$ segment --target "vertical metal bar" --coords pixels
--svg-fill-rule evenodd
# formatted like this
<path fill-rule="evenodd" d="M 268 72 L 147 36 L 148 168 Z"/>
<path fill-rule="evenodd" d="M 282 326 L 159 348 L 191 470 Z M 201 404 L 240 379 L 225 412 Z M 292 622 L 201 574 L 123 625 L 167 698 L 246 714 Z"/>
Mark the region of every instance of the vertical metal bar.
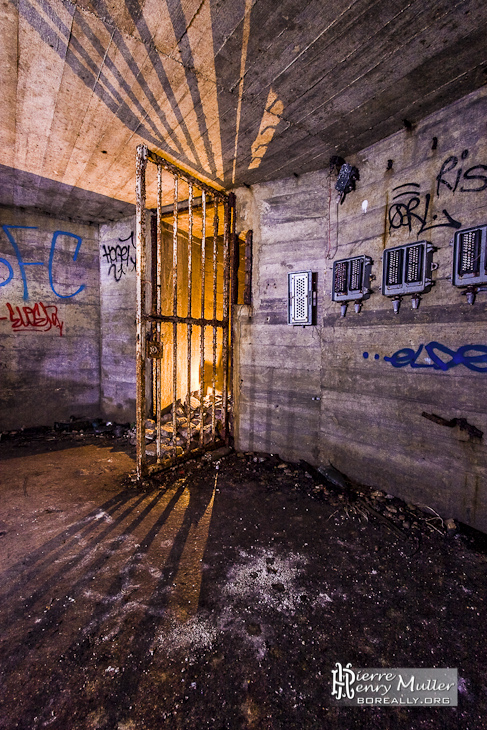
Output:
<path fill-rule="evenodd" d="M 138 145 L 136 155 L 136 276 L 137 290 L 136 313 L 136 458 L 137 478 L 140 479 L 144 475 L 146 458 L 145 449 L 146 390 L 145 377 L 145 362 L 146 350 L 145 323 L 144 319 L 145 311 L 146 248 L 145 212 L 146 198 L 145 176 L 147 164 L 147 155 L 148 151 L 146 145 Z"/>
<path fill-rule="evenodd" d="M 217 319 L 217 266 L 218 244 L 218 231 L 219 227 L 218 208 L 218 201 L 215 196 L 214 205 L 214 224 L 213 247 L 213 319 Z M 212 363 L 212 409 L 211 424 L 212 440 L 215 441 L 216 427 L 215 401 L 216 387 L 216 377 L 217 365 L 216 361 L 217 339 L 217 329 L 213 324 L 213 340 Z"/>
<path fill-rule="evenodd" d="M 225 439 L 227 446 L 234 431 L 230 432 L 230 413 L 235 409 L 234 382 L 234 344 L 235 340 L 234 327 L 234 307 L 238 302 L 238 280 L 239 258 L 239 240 L 236 234 L 236 203 L 235 194 L 229 196 L 231 218 L 230 237 L 230 257 L 231 281 L 231 287 L 229 317 L 229 343 L 228 350 L 229 354 L 228 397 L 226 413 L 227 417 Z"/>
<path fill-rule="evenodd" d="M 162 283 L 162 242 L 161 219 L 162 195 L 162 165 L 157 165 L 157 210 L 156 233 L 156 279 L 155 283 L 156 295 L 156 314 L 160 315 L 162 312 L 162 293 L 161 289 Z M 157 462 L 160 463 L 161 459 L 161 391 L 162 369 L 162 361 L 159 356 L 155 361 L 156 383 L 155 392 L 156 406 L 155 410 L 156 420 L 156 450 Z M 156 328 L 156 337 L 159 345 L 161 341 L 161 323 L 157 321 Z"/>
<path fill-rule="evenodd" d="M 150 308 L 151 312 L 156 312 L 156 286 L 155 288 L 156 276 L 157 244 L 157 215 L 151 215 L 150 222 L 150 239 L 151 263 L 150 274 L 147 269 L 151 287 L 151 301 Z M 157 400 L 156 396 L 157 378 L 157 368 L 155 359 L 145 365 L 149 365 L 151 372 L 151 416 L 156 419 L 156 406 Z M 151 322 L 150 331 L 150 338 L 156 340 L 157 338 L 157 325 Z"/>
<path fill-rule="evenodd" d="M 202 189 L 202 225 L 201 248 L 201 319 L 205 319 L 205 281 L 206 273 L 205 269 L 206 265 L 206 191 Z M 204 391 L 205 375 L 204 371 L 205 359 L 205 326 L 202 324 L 200 332 L 200 387 L 199 391 L 200 403 L 200 446 L 203 447 L 204 443 Z"/>
<path fill-rule="evenodd" d="M 222 332 L 222 373 L 223 377 L 222 392 L 222 430 L 225 441 L 227 441 L 227 407 L 228 385 L 228 356 L 229 334 L 229 300 L 230 266 L 230 220 L 232 209 L 231 200 L 230 195 L 225 202 L 224 209 L 223 257 L 223 306 L 222 317 L 224 322 Z"/>
<path fill-rule="evenodd" d="M 177 316 L 178 303 L 177 298 L 178 270 L 178 192 L 179 180 L 177 175 L 174 175 L 174 200 L 173 223 L 173 279 L 172 284 L 173 306 L 173 316 Z M 173 322 L 173 415 L 173 427 L 172 444 L 174 451 L 174 456 L 177 455 L 176 441 L 177 425 L 177 415 L 176 411 L 177 397 L 177 321 Z"/>
<path fill-rule="evenodd" d="M 252 305 L 252 251 L 253 231 L 248 229 L 246 236 L 245 243 L 245 277 L 244 300 L 245 305 Z"/>
<path fill-rule="evenodd" d="M 239 285 L 238 276 L 240 259 L 239 252 L 239 240 L 236 235 L 235 224 L 236 226 L 235 205 L 235 195 L 231 192 L 229 196 L 231 216 L 230 243 L 230 266 L 231 274 L 230 289 L 231 291 L 230 304 L 238 304 L 239 290 Z"/>
<path fill-rule="evenodd" d="M 192 317 L 192 255 L 193 233 L 193 184 L 189 182 L 188 211 L 188 309 L 187 307 L 188 317 Z M 187 417 L 188 425 L 186 450 L 189 451 L 191 439 L 191 370 L 192 325 L 188 323 L 187 330 L 187 386 L 188 390 L 187 399 Z"/>

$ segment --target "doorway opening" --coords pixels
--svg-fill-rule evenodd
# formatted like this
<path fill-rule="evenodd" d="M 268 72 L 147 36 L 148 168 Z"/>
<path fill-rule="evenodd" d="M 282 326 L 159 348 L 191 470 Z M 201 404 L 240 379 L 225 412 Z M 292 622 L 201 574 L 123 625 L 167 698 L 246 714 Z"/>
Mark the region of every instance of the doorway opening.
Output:
<path fill-rule="evenodd" d="M 136 244 L 137 252 L 136 381 L 137 477 L 142 478 L 151 463 L 163 467 L 223 443 L 228 444 L 231 437 L 231 368 L 231 289 L 232 273 L 238 271 L 238 257 L 235 253 L 235 196 L 218 190 L 187 173 L 162 156 L 141 145 L 137 148 L 136 171 Z M 155 193 L 156 208 L 146 209 L 148 187 Z"/>

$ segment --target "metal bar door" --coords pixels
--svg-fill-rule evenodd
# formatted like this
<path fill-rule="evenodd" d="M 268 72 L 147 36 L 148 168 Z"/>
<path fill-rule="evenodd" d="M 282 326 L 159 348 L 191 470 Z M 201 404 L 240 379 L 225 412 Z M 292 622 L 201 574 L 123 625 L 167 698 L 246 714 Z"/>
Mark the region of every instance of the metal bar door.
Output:
<path fill-rule="evenodd" d="M 233 254 L 235 219 L 235 197 L 215 189 L 183 171 L 161 156 L 141 145 L 137 148 L 136 169 L 136 241 L 137 253 L 136 382 L 137 475 L 140 479 L 147 471 L 148 459 L 163 466 L 188 455 L 210 448 L 221 441 L 228 442 L 230 426 L 231 393 L 229 372 L 231 339 L 230 265 Z M 146 176 L 149 162 L 155 166 L 157 174 L 156 210 L 152 244 L 149 248 L 146 232 Z M 163 177 L 172 179 L 172 205 L 163 205 Z M 153 417 L 148 420 L 148 403 Z"/>

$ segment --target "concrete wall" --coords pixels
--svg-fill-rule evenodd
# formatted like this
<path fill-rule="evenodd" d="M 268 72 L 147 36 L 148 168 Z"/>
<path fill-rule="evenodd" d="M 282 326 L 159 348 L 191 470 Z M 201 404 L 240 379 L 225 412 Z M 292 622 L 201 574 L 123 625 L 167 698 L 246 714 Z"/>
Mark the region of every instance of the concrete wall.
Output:
<path fill-rule="evenodd" d="M 463 228 L 487 223 L 487 144 L 484 133 L 487 110 L 487 93 L 484 89 L 428 118 L 414 129 L 394 134 L 349 160 L 360 169 L 360 180 L 341 206 L 337 206 L 334 182 L 326 171 L 252 187 L 252 191 L 238 190 L 240 229 L 254 229 L 254 262 L 253 309 L 240 308 L 237 326 L 237 448 L 260 449 L 291 460 L 303 458 L 319 465 L 330 462 L 353 478 L 384 489 L 407 500 L 431 506 L 445 516 L 452 516 L 487 532 L 487 419 L 484 396 L 487 373 L 473 370 L 462 361 L 446 370 L 435 368 L 425 346 L 434 341 L 448 350 L 435 350 L 447 364 L 462 345 L 486 346 L 487 294 L 480 293 L 473 307 L 451 283 L 452 253 L 450 242 L 458 224 Z M 405 298 L 398 314 L 394 316 L 391 301 L 380 293 L 382 270 L 381 259 L 384 248 L 425 239 L 437 248 L 434 259 L 439 265 L 431 292 L 424 295 L 418 311 L 412 311 L 410 297 Z M 373 258 L 373 292 L 360 314 L 355 314 L 352 307 L 344 320 L 330 295 L 333 260 L 364 253 Z M 318 273 L 318 326 L 304 328 L 287 326 L 287 272 L 307 269 Z M 465 431 L 439 425 L 421 416 L 424 411 L 449 419 L 462 417 L 485 433 L 484 440 L 470 439 Z M 387 357 L 406 347 L 416 352 L 424 345 L 415 364 L 426 367 L 395 367 Z M 411 194 L 395 197 L 398 193 L 413 190 Z"/>
<path fill-rule="evenodd" d="M 39 213 L 28 213 L 21 208 L 0 207 L 0 288 L 1 374 L 0 429 L 11 430 L 68 420 L 71 415 L 95 417 L 101 415 L 108 420 L 122 422 L 135 421 L 135 332 L 136 288 L 135 216 L 99 226 L 62 221 Z M 162 325 L 162 337 L 164 344 L 162 406 L 172 402 L 172 325 Z M 165 263 L 163 269 L 163 312 L 172 312 L 172 231 L 163 236 Z M 180 315 L 187 314 L 187 235 L 181 234 L 179 242 L 178 297 Z M 181 326 L 178 332 L 178 397 L 185 397 L 187 390 L 187 331 Z M 201 244 L 195 236 L 193 258 L 193 314 L 201 315 Z M 212 238 L 208 238 L 206 248 L 206 316 L 211 316 L 213 299 Z M 193 328 L 191 390 L 199 388 L 200 366 L 199 327 Z M 207 327 L 205 339 L 205 392 L 210 388 L 212 375 L 212 329 Z M 218 260 L 217 315 L 221 317 L 222 295 L 222 255 L 220 250 Z M 151 271 L 151 216 L 147 213 L 147 272 Z M 221 390 L 221 337 L 220 333 L 217 339 L 217 389 Z M 149 312 L 153 293 L 148 285 L 146 297 Z M 151 370 L 148 366 L 148 395 L 150 391 Z"/>
<path fill-rule="evenodd" d="M 108 419 L 123 422 L 135 420 L 135 343 L 136 281 L 135 262 L 136 258 L 135 241 L 135 217 L 131 216 L 120 221 L 100 226 L 100 289 L 101 319 L 101 395 L 103 415 Z"/>
<path fill-rule="evenodd" d="M 98 227 L 70 222 L 45 215 L 30 213 L 20 208 L 2 207 L 0 211 L 0 429 L 6 430 L 41 425 L 52 425 L 54 421 L 67 419 L 71 416 L 98 416 L 100 409 L 99 296 Z"/>

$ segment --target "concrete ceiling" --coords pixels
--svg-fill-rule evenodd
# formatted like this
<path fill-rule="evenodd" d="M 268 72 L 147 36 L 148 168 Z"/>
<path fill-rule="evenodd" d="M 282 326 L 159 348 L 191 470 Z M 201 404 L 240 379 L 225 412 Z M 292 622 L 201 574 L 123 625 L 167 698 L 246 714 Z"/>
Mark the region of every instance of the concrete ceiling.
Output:
<path fill-rule="evenodd" d="M 348 155 L 421 118 L 487 82 L 487 6 L 484 0 L 278 0 L 3 0 L 0 11 L 0 56 L 2 103 L 0 107 L 0 203 L 37 207 L 64 216 L 109 220 L 128 214 L 134 201 L 135 147 L 142 142 L 201 177 L 226 189 L 325 167 L 333 154 Z M 155 184 L 149 184 L 148 206 L 155 205 Z"/>

